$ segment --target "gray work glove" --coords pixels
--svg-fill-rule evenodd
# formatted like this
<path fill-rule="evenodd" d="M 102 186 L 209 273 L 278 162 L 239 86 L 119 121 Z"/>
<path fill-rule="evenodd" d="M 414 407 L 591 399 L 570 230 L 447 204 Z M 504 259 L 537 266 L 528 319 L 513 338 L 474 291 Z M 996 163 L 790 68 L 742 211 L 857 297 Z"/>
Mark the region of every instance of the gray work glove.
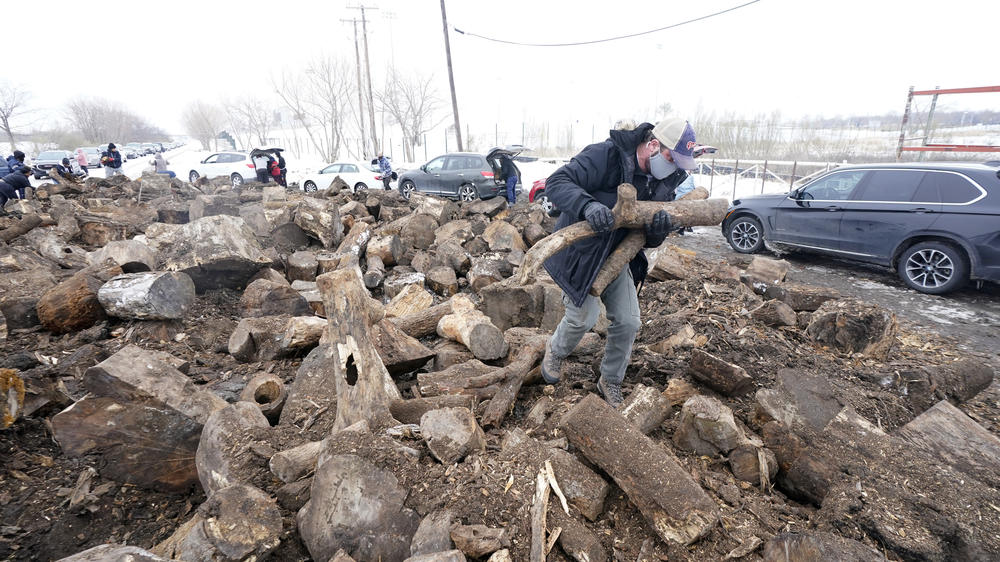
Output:
<path fill-rule="evenodd" d="M 597 201 L 593 201 L 584 208 L 584 216 L 590 226 L 595 232 L 600 233 L 611 231 L 614 225 L 614 217 L 611 210 L 605 205 Z"/>

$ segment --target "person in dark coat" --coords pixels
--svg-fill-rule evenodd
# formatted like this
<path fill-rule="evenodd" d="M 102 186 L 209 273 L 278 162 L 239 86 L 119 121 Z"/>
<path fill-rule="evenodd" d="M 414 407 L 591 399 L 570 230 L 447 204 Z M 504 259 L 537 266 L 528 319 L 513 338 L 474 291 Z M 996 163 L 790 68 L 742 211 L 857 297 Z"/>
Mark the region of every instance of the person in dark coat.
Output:
<path fill-rule="evenodd" d="M 118 174 L 124 174 L 121 170 L 122 162 L 122 157 L 120 152 L 114 143 L 109 143 L 108 146 L 107 151 L 103 152 L 101 160 L 105 168 L 106 179 Z"/>
<path fill-rule="evenodd" d="M 629 183 L 636 187 L 638 200 L 673 201 L 676 187 L 687 178 L 687 171 L 695 167 L 692 152 L 696 145 L 694 131 L 684 119 L 666 119 L 655 125 L 644 123 L 632 130 L 612 130 L 608 140 L 588 146 L 546 180 L 546 193 L 556 208 L 562 211 L 555 230 L 585 219 L 597 234 L 593 237 L 582 240 L 547 259 L 543 266 L 563 292 L 565 314 L 547 343 L 541 369 L 544 380 L 551 385 L 559 381 L 562 360 L 572 352 L 582 337 L 597 321 L 600 308 L 599 298 L 587 294 L 608 257 L 627 235 L 627 229 L 614 229 L 614 218 L 611 211 L 617 200 L 617 188 L 622 183 Z M 611 405 L 616 407 L 622 404 L 621 385 L 640 323 L 637 288 L 645 278 L 648 265 L 641 251 L 600 296 L 605 305 L 609 322 L 605 354 L 600 368 L 599 391 Z M 646 247 L 659 247 L 671 229 L 670 216 L 661 210 L 646 227 Z"/>
<path fill-rule="evenodd" d="M 23 198 L 23 194 L 30 185 L 29 177 L 32 172 L 31 167 L 22 164 L 17 171 L 6 175 L 0 178 L 0 216 L 4 216 L 8 213 L 2 209 L 9 199 L 18 199 Z"/>
<path fill-rule="evenodd" d="M 21 150 L 14 150 L 12 154 L 6 158 L 6 163 L 7 171 L 1 175 L 17 172 L 24 163 L 25 155 Z"/>
<path fill-rule="evenodd" d="M 501 177 L 506 183 L 506 197 L 509 205 L 513 205 L 516 201 L 516 194 L 515 190 L 518 179 L 518 172 L 510 157 L 506 155 L 500 156 L 501 172 Z"/>

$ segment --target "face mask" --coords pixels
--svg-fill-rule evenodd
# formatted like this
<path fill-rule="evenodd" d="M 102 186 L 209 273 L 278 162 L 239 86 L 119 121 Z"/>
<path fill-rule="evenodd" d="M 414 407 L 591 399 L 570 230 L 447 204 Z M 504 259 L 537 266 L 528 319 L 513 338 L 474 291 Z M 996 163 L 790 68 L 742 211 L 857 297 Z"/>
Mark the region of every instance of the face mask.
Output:
<path fill-rule="evenodd" d="M 650 156 L 649 165 L 651 175 L 658 180 L 665 179 L 677 170 L 677 166 L 674 162 L 666 160 L 658 149 L 654 154 Z"/>

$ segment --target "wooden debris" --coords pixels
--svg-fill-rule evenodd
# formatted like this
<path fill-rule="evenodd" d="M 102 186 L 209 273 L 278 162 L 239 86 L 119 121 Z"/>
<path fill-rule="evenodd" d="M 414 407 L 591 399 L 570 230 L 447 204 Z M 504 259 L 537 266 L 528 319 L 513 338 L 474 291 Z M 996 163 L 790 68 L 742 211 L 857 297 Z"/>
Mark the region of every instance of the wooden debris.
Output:
<path fill-rule="evenodd" d="M 696 349 L 692 351 L 688 372 L 698 381 L 727 396 L 736 396 L 747 393 L 753 389 L 753 381 L 743 368 L 729 363 L 703 351 Z"/>

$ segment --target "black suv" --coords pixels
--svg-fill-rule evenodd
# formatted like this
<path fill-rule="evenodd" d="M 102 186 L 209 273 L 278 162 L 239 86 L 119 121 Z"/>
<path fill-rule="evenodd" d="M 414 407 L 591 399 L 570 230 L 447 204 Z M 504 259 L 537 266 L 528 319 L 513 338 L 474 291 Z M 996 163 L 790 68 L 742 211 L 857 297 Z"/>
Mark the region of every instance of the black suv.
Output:
<path fill-rule="evenodd" d="M 921 293 L 942 294 L 958 289 L 970 279 L 1000 281 L 1000 162 L 955 163 L 872 164 L 840 167 L 786 194 L 747 197 L 735 200 L 722 224 L 723 232 L 732 247 L 740 253 L 757 253 L 768 242 L 780 248 L 822 252 L 844 258 L 893 267 L 907 285 Z"/>
<path fill-rule="evenodd" d="M 399 174 L 398 183 L 400 193 L 408 199 L 410 194 L 415 191 L 466 201 L 471 201 L 479 198 L 484 199 L 506 195 L 506 186 L 500 175 L 500 157 L 505 155 L 513 159 L 524 149 L 520 147 L 504 148 L 492 148 L 486 155 L 467 152 L 446 154 L 435 158 L 416 169 Z M 521 192 L 520 170 L 516 167 L 518 174 L 518 182 L 515 189 L 516 194 Z"/>

